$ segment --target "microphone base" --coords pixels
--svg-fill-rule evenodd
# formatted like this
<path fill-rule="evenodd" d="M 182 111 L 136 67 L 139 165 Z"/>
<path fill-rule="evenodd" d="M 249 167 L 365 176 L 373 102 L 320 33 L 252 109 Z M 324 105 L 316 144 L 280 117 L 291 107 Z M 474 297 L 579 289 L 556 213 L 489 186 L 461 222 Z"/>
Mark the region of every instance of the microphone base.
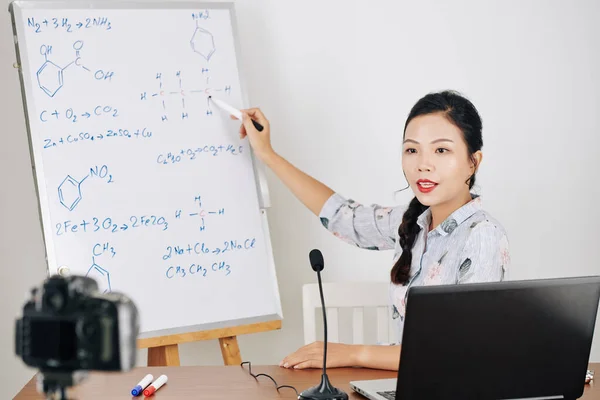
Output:
<path fill-rule="evenodd" d="M 318 385 L 301 392 L 298 398 L 300 400 L 348 400 L 348 394 L 332 386 L 327 375 L 323 373 L 320 385 Z"/>

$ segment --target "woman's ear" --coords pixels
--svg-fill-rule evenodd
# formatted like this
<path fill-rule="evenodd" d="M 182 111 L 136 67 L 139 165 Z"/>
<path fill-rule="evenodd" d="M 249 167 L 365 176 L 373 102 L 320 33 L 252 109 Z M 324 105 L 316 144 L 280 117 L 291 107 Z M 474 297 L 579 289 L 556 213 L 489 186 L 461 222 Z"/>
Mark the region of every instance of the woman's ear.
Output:
<path fill-rule="evenodd" d="M 473 174 L 477 172 L 481 164 L 483 157 L 483 155 L 481 151 L 479 150 L 474 153 L 473 152 L 473 157 L 472 159 L 474 162 L 471 167 L 472 168 L 472 172 Z"/>

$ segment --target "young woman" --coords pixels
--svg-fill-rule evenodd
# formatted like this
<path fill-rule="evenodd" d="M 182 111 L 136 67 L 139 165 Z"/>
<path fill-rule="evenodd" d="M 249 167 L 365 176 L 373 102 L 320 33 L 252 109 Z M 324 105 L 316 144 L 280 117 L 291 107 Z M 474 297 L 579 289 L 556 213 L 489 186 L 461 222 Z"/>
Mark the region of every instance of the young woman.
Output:
<path fill-rule="evenodd" d="M 408 287 L 419 285 L 456 284 L 504 280 L 510 261 L 507 236 L 502 225 L 482 209 L 481 198 L 470 191 L 475 182 L 475 174 L 482 161 L 482 123 L 474 104 L 456 92 L 445 91 L 426 95 L 415 104 L 406 121 L 404 132 L 402 167 L 406 180 L 416 196 L 407 207 L 366 206 L 344 197 L 296 168 L 275 152 L 271 147 L 269 122 L 259 109 L 244 110 L 240 136 L 248 137 L 255 153 L 287 186 L 303 204 L 319 217 L 325 228 L 344 241 L 361 248 L 373 250 L 395 250 L 391 273 L 390 296 L 394 318 L 398 323 L 400 339 L 404 320 Z M 380 346 L 350 345 L 330 343 L 328 347 L 328 367 L 353 366 L 397 370 L 401 346 Z M 318 368 L 322 366 L 323 342 L 317 342 L 301 348 L 284 359 L 280 366 L 288 368 Z M 249 118 L 256 120 L 266 128 L 260 133 L 253 126 Z"/>

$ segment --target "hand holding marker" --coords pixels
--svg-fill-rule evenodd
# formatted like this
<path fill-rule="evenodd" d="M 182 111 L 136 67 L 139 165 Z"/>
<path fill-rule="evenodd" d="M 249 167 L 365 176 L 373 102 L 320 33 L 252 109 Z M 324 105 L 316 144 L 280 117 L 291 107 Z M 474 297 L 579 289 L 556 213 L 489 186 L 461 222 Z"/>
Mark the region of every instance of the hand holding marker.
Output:
<path fill-rule="evenodd" d="M 224 102 L 215 98 L 211 95 L 207 98 L 220 108 L 229 113 L 237 118 L 241 121 L 243 120 L 242 112 Z M 265 128 L 261 124 L 256 121 L 251 119 L 254 126 L 259 132 Z"/>

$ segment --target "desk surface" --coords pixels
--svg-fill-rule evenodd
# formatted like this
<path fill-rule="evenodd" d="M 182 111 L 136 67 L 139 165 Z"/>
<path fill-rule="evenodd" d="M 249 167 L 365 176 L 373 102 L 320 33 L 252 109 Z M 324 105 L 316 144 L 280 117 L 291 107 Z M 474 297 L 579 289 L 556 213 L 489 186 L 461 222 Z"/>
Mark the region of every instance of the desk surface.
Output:
<path fill-rule="evenodd" d="M 69 398 L 78 399 L 131 399 L 130 390 L 149 372 L 156 378 L 162 374 L 167 374 L 169 381 L 151 397 L 157 400 L 197 398 L 201 395 L 202 400 L 231 399 L 243 399 L 247 400 L 260 399 L 297 399 L 294 390 L 284 388 L 277 392 L 272 381 L 266 377 L 260 377 L 256 380 L 248 374 L 248 369 L 237 366 L 221 367 L 142 367 L 121 374 L 91 373 L 85 382 L 70 392 Z M 279 385 L 293 385 L 300 391 L 317 384 L 320 380 L 321 370 L 311 370 L 297 371 L 284 369 L 277 366 L 253 366 L 252 370 L 253 374 L 266 373 L 272 376 Z M 348 381 L 355 380 L 392 378 L 396 376 L 395 372 L 364 369 L 344 368 L 328 370 L 328 374 L 333 384 L 347 392 L 351 399 L 365 399 L 350 389 Z M 36 380 L 34 376 L 14 399 L 21 400 L 44 399 L 36 390 Z M 587 384 L 582 399 L 589 400 L 600 400 L 600 384 Z M 590 368 L 600 373 L 600 363 L 591 364 Z M 144 399 L 143 395 L 134 399 Z"/>

